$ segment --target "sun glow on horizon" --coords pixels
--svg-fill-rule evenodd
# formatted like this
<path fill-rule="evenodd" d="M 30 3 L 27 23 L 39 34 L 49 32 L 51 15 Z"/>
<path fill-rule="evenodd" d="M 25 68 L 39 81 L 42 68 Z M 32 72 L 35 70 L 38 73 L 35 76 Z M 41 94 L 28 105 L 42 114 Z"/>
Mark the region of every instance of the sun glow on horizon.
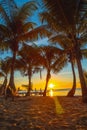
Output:
<path fill-rule="evenodd" d="M 51 83 L 47 86 L 50 88 L 49 94 L 52 98 L 53 96 L 53 89 L 55 85 Z"/>
<path fill-rule="evenodd" d="M 51 83 L 50 83 L 48 87 L 51 89 L 53 89 L 55 85 Z"/>

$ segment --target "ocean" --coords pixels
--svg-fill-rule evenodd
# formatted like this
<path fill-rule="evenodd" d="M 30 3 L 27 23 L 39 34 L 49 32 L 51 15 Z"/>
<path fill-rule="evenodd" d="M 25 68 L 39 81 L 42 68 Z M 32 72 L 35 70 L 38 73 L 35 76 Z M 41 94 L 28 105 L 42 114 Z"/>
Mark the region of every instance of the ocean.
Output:
<path fill-rule="evenodd" d="M 54 90 L 52 89 L 48 91 L 47 94 L 49 96 L 67 96 L 67 95 L 70 90 L 71 89 L 56 89 Z M 79 88 L 77 88 L 75 94 L 75 96 L 81 96 L 82 94 L 81 93 L 81 89 Z"/>
<path fill-rule="evenodd" d="M 69 88 L 65 89 L 53 89 L 47 90 L 47 96 L 67 96 L 67 95 L 70 90 Z M 33 90 L 32 92 L 31 90 L 31 95 L 34 96 L 40 96 L 40 91 L 41 92 L 40 90 Z M 77 88 L 75 94 L 75 96 L 81 96 L 82 95 L 81 92 L 81 88 Z M 18 91 L 18 94 L 21 96 L 25 96 L 27 92 L 28 91 L 21 90 L 23 91 Z M 44 90 L 43 89 L 42 92 L 43 93 Z M 41 97 L 42 95 L 41 93 Z"/>

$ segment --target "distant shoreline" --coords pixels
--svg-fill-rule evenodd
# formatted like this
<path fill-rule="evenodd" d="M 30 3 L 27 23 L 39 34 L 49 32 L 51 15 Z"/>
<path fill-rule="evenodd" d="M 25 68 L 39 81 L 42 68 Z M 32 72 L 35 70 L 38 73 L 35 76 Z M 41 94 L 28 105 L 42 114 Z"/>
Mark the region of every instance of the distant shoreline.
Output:
<path fill-rule="evenodd" d="M 51 96 L 50 91 L 52 90 L 53 94 L 53 96 L 67 96 L 68 92 L 69 92 L 70 88 L 65 88 L 67 89 L 54 89 L 47 90 L 47 96 Z M 39 91 L 41 90 L 32 90 L 31 93 L 31 95 L 35 96 L 35 95 L 39 96 L 37 95 L 43 95 L 44 90 Z M 76 88 L 75 96 L 81 96 L 81 88 Z M 22 90 L 18 92 L 20 96 L 21 95 L 26 95 L 27 91 L 23 90 Z M 43 94 L 40 94 L 41 93 Z"/>

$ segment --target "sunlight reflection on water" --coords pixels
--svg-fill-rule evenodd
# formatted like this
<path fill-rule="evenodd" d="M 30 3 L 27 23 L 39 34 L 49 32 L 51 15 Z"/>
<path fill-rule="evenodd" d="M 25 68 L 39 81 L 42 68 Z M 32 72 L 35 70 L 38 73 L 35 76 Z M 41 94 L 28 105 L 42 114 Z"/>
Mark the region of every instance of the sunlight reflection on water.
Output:
<path fill-rule="evenodd" d="M 53 92 L 52 88 L 49 92 L 49 94 L 52 98 L 54 92 Z"/>
<path fill-rule="evenodd" d="M 51 89 L 48 94 L 48 96 L 52 96 L 50 97 L 55 96 L 66 96 L 68 94 L 69 90 L 65 90 L 55 91 Z M 77 89 L 75 93 L 75 96 L 81 96 L 82 94 L 81 93 L 81 89 Z"/>

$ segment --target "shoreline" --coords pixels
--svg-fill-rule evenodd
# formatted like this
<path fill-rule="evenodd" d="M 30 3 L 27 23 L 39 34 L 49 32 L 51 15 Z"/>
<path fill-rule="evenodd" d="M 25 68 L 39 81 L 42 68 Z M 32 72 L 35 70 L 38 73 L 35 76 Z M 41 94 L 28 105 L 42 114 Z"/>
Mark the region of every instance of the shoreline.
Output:
<path fill-rule="evenodd" d="M 15 101 L 13 103 L 9 98 L 6 102 L 3 97 L 0 97 L 0 130 L 87 130 L 87 104 L 82 103 L 82 101 L 81 96 L 70 97 L 62 96 L 48 97 L 50 96 L 45 97 L 39 96 L 34 96 L 30 97 L 15 97 Z"/>

